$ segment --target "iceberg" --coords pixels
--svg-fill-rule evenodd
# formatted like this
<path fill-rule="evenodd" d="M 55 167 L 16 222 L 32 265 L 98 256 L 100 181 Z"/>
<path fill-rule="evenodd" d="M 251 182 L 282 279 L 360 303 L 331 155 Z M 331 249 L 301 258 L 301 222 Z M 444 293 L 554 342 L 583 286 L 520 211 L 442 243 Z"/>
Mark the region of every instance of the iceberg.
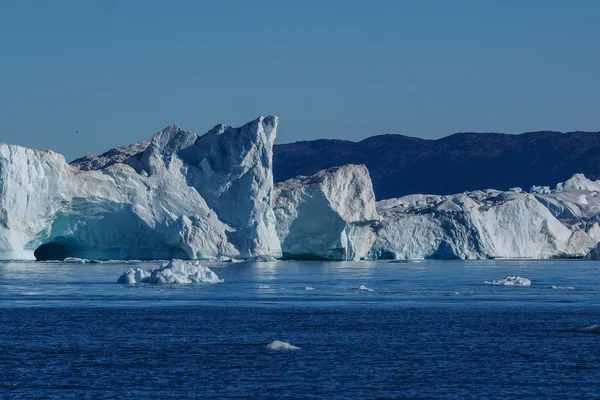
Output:
<path fill-rule="evenodd" d="M 278 123 L 276 116 L 258 118 L 239 128 L 218 125 L 201 137 L 172 125 L 154 135 L 151 141 L 114 149 L 100 156 L 88 156 L 68 164 L 63 156 L 51 151 L 35 150 L 13 145 L 0 144 L 0 259 L 29 259 L 60 260 L 70 257 L 90 259 L 213 259 L 222 256 L 234 258 L 248 258 L 261 254 L 280 256 L 281 249 L 276 230 L 276 220 L 271 205 L 273 188 L 272 167 L 272 149 Z"/>
<path fill-rule="evenodd" d="M 531 282 L 529 279 L 516 276 L 508 276 L 502 279 L 490 281 L 484 281 L 484 285 L 505 286 L 531 286 Z"/>
<path fill-rule="evenodd" d="M 277 340 L 274 341 L 266 345 L 266 349 L 276 351 L 287 350 L 298 350 L 301 348 L 290 344 L 290 343 Z"/>
<path fill-rule="evenodd" d="M 371 225 L 380 219 L 376 209 L 375 197 L 368 169 L 363 165 L 346 165 L 321 171 L 311 176 L 300 176 L 275 185 L 273 200 L 273 207 L 277 222 L 277 231 L 284 258 L 307 259 L 359 260 L 367 256 L 375 237 Z"/>
<path fill-rule="evenodd" d="M 357 289 L 357 290 L 362 291 L 369 292 L 373 292 L 374 290 L 365 286 L 366 285 L 360 285 Z"/>
<path fill-rule="evenodd" d="M 426 258 L 455 259 L 480 259 L 501 257 L 522 258 L 546 258 L 565 254 L 571 234 L 571 230 L 559 222 L 532 194 L 486 190 L 446 196 L 424 195 L 411 195 L 396 199 L 385 200 L 378 203 L 378 208 L 383 220 L 376 227 L 376 239 L 371 251 L 371 258 L 405 259 Z"/>
<path fill-rule="evenodd" d="M 207 267 L 201 265 L 199 261 L 172 260 L 163 264 L 160 268 L 148 270 L 137 268 L 130 268 L 118 278 L 117 283 L 128 284 L 144 283 L 157 284 L 179 284 L 202 283 L 222 283 L 223 281 L 211 270 Z"/>
<path fill-rule="evenodd" d="M 443 196 L 418 194 L 380 201 L 376 205 L 382 221 L 375 225 L 376 238 L 368 257 L 400 260 L 426 258 L 453 259 L 520 258 L 582 257 L 589 253 L 588 258 L 599 257 L 590 251 L 600 240 L 600 181 L 592 181 L 577 173 L 570 179 L 556 185 L 556 189 L 534 186 L 529 193 L 513 188 L 507 191 L 488 189 Z"/>

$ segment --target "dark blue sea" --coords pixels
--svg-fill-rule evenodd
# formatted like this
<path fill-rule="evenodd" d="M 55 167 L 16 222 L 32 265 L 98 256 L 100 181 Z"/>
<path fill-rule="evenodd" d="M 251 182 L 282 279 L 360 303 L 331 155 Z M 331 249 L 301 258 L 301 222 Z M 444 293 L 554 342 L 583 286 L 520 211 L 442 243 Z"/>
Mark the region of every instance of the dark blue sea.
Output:
<path fill-rule="evenodd" d="M 600 323 L 600 263 L 575 261 L 425 261 L 417 263 L 358 262 L 205 263 L 225 281 L 220 284 L 159 285 L 122 285 L 115 282 L 129 266 L 156 267 L 157 263 L 128 264 L 0 263 L 0 399 L 217 398 L 477 398 L 600 398 L 600 335 L 581 330 Z M 483 281 L 503 278 L 511 274 L 531 279 L 531 287 L 485 286 Z M 286 341 L 301 349 L 284 351 L 267 350 L 266 345 L 275 340 Z"/>

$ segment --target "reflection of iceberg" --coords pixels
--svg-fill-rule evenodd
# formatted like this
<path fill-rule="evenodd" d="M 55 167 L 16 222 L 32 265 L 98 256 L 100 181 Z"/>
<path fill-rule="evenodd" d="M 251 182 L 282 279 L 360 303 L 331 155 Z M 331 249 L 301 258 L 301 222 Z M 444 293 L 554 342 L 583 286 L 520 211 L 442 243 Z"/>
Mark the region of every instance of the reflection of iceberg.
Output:
<path fill-rule="evenodd" d="M 222 283 L 223 281 L 211 270 L 207 267 L 203 266 L 197 261 L 171 260 L 158 269 L 146 270 L 139 268 L 131 268 L 124 273 L 117 281 L 119 283 L 131 284 L 140 283 L 166 284 L 172 283 L 177 284 L 202 283 Z"/>
<path fill-rule="evenodd" d="M 278 340 L 275 340 L 267 345 L 266 348 L 269 350 L 279 351 L 282 350 L 299 350 L 300 348 L 291 344 L 287 342 L 283 342 Z"/>
<path fill-rule="evenodd" d="M 508 286 L 531 286 L 531 282 L 529 279 L 516 276 L 508 276 L 503 279 L 499 280 L 487 281 L 484 282 L 485 285 Z"/>

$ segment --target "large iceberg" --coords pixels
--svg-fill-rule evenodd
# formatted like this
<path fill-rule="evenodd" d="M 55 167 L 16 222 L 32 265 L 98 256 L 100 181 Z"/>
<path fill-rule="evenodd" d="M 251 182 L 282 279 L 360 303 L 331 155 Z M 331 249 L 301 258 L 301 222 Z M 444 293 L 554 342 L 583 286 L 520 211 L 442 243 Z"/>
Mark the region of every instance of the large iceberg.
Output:
<path fill-rule="evenodd" d="M 370 258 L 391 258 L 395 259 L 432 258 L 453 259 L 583 257 L 600 239 L 599 215 L 600 211 L 600 181 L 590 181 L 581 174 L 576 174 L 570 179 L 557 185 L 555 189 L 535 185 L 528 194 L 517 187 L 507 191 L 483 190 L 445 196 L 429 195 L 412 195 L 380 201 L 376 204 L 383 221 L 376 226 L 376 240 L 370 252 Z"/>
<path fill-rule="evenodd" d="M 173 125 L 154 135 L 151 141 L 111 150 L 101 156 L 88 156 L 69 165 L 62 155 L 49 151 L 33 150 L 14 145 L 0 144 L 0 259 L 33 259 L 37 248 L 38 258 L 55 259 L 74 257 L 93 259 L 168 259 L 173 258 L 196 259 L 224 256 L 246 258 L 262 254 L 279 256 L 281 252 L 271 202 L 273 189 L 272 170 L 272 148 L 279 118 L 270 116 L 259 118 L 239 128 L 218 125 L 203 136 L 184 131 Z"/>
<path fill-rule="evenodd" d="M 311 176 L 301 176 L 276 184 L 273 197 L 273 206 L 277 222 L 277 231 L 281 244 L 284 257 L 295 258 L 317 258 L 343 260 L 357 260 L 365 257 L 370 249 L 375 236 L 371 226 L 380 219 L 376 209 L 375 198 L 368 170 L 364 165 L 347 165 L 321 171 Z"/>

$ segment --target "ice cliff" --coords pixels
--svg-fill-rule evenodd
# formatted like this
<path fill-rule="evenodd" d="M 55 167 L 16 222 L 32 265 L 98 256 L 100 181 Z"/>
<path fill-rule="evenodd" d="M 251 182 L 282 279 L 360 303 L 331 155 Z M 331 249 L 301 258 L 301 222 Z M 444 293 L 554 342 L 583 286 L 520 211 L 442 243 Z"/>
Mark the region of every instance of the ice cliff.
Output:
<path fill-rule="evenodd" d="M 273 197 L 273 206 L 277 222 L 277 230 L 284 257 L 297 258 L 318 258 L 344 260 L 357 260 L 366 257 L 375 236 L 370 226 L 379 219 L 376 207 L 375 198 L 368 170 L 364 165 L 347 165 L 321 171 L 311 176 L 301 176 L 276 184 Z"/>
<path fill-rule="evenodd" d="M 112 150 L 100 156 L 88 156 L 69 165 L 61 155 L 50 151 L 40 151 L 0 143 L 0 259 L 33 259 L 35 250 L 46 258 L 76 257 L 100 259 L 142 259 L 234 257 L 250 257 L 263 254 L 279 256 L 281 251 L 275 225 L 276 220 L 270 203 L 273 189 L 272 170 L 272 149 L 278 122 L 277 117 L 259 118 L 239 128 L 218 125 L 202 137 L 173 125 L 154 135 L 151 141 Z"/>
<path fill-rule="evenodd" d="M 155 134 L 150 141 L 113 149 L 99 156 L 86 156 L 69 164 L 57 153 L 0 143 L 0 259 L 64 259 L 68 257 L 87 259 L 206 259 L 241 258 L 272 262 L 273 257 L 348 260 L 368 258 L 410 259 L 415 258 L 438 258 L 449 259 L 581 257 L 600 258 L 600 248 L 590 251 L 600 240 L 600 181 L 592 181 L 579 174 L 555 187 L 535 186 L 527 193 L 516 187 L 508 191 L 482 190 L 444 196 L 418 194 L 376 202 L 369 173 L 365 165 L 348 165 L 322 170 L 311 176 L 301 176 L 273 185 L 273 148 L 278 122 L 277 117 L 258 118 L 239 128 L 218 125 L 202 136 L 171 126 Z"/>
<path fill-rule="evenodd" d="M 377 235 L 370 253 L 370 258 L 437 258 L 446 259 L 521 258 L 582 257 L 600 240 L 600 230 L 598 223 L 600 208 L 600 182 L 590 181 L 579 173 L 564 183 L 559 183 L 554 190 L 547 187 L 533 187 L 529 194 L 515 187 L 509 191 L 485 190 L 445 196 L 427 195 L 411 195 L 379 202 L 377 208 L 383 220 L 375 228 Z"/>

